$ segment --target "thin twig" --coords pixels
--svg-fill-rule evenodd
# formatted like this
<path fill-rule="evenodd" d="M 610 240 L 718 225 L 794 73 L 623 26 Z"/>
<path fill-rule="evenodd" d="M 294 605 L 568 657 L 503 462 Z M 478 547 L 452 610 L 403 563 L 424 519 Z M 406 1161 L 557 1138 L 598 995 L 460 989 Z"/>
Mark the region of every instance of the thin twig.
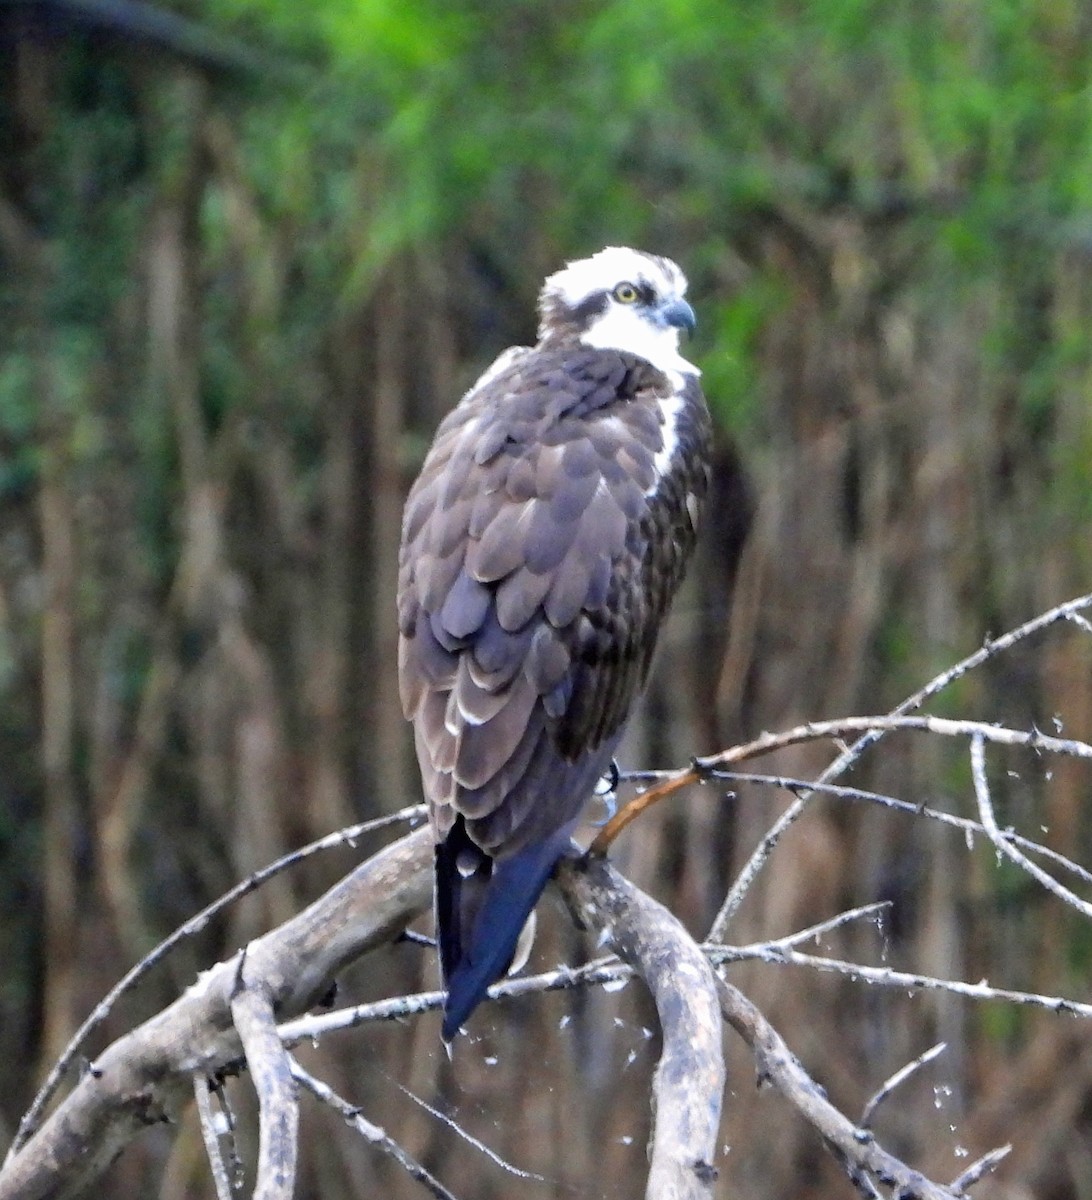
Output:
<path fill-rule="evenodd" d="M 211 1089 L 207 1076 L 199 1072 L 194 1075 L 194 1090 L 201 1131 L 215 1186 L 217 1200 L 232 1200 L 232 1192 L 230 1180 L 220 1148 L 220 1135 L 217 1129 L 217 1115 L 213 1110 L 211 1099 Z"/>
<path fill-rule="evenodd" d="M 187 921 L 142 959 L 109 991 L 79 1028 L 51 1070 L 31 1105 L 22 1118 L 5 1160 L 5 1165 L 35 1132 L 48 1105 L 91 1034 L 104 1022 L 119 999 L 131 990 L 181 943 L 204 930 L 212 918 L 274 877 L 317 853 L 346 845 L 353 846 L 356 840 L 365 834 L 397 824 L 423 820 L 426 811 L 422 804 L 401 809 L 395 813 L 337 831 L 288 854 L 249 876 Z"/>
<path fill-rule="evenodd" d="M 421 1183 L 437 1200 L 458 1200 L 455 1196 L 426 1169 L 380 1127 L 367 1120 L 358 1108 L 343 1098 L 325 1083 L 307 1072 L 294 1057 L 289 1057 L 290 1069 L 295 1080 L 320 1101 L 333 1109 L 354 1129 L 370 1143 L 399 1163 L 414 1181 Z"/>
<path fill-rule="evenodd" d="M 744 953 L 750 950 L 791 948 L 810 940 L 818 940 L 821 936 L 849 923 L 883 913 L 893 906 L 891 901 L 879 901 L 860 906 L 843 912 L 800 931 L 764 943 L 738 948 Z"/>
<path fill-rule="evenodd" d="M 883 1102 L 903 1083 L 921 1068 L 936 1058 L 946 1050 L 948 1044 L 939 1042 L 890 1076 L 870 1098 L 865 1105 L 858 1123 L 860 1128 L 869 1129 L 876 1111 Z"/>
<path fill-rule="evenodd" d="M 1046 889 L 1087 917 L 1092 917 L 1092 905 L 1076 894 L 1032 861 L 1012 844 L 1011 838 L 998 828 L 986 776 L 984 738 L 980 733 L 972 738 L 970 752 L 972 775 L 980 819 L 988 837 L 998 851 L 1043 885 Z"/>
<path fill-rule="evenodd" d="M 1066 602 L 1036 617 L 995 640 L 987 638 L 982 647 L 933 679 L 894 708 L 890 715 L 897 716 L 913 711 L 961 677 L 1021 641 L 1063 620 L 1071 620 L 1079 611 L 1092 607 L 1092 592 Z M 782 836 L 806 810 L 811 793 L 804 793 L 796 800 L 760 841 L 734 882 L 710 929 L 709 940 L 724 941 L 729 925 L 753 882 L 764 866 Z M 886 729 L 872 728 L 842 752 L 818 777 L 817 783 L 828 784 L 845 774 L 859 759 L 865 751 L 883 737 Z"/>
<path fill-rule="evenodd" d="M 987 1174 L 993 1171 L 997 1166 L 1012 1150 L 1011 1144 L 1006 1144 L 987 1153 L 977 1160 L 951 1182 L 950 1188 L 953 1192 L 962 1193 L 978 1182 Z"/>
<path fill-rule="evenodd" d="M 471 1134 L 449 1116 L 427 1102 L 404 1086 L 394 1081 L 399 1090 L 413 1102 L 445 1125 L 464 1141 L 485 1155 L 488 1159 L 508 1173 L 518 1178 L 535 1182 L 546 1183 L 552 1182 L 547 1177 L 515 1166 L 503 1158 L 482 1141 Z"/>
<path fill-rule="evenodd" d="M 980 822 L 890 795 L 842 785 L 822 784 L 792 777 L 728 771 L 718 771 L 713 774 L 718 780 L 778 787 L 796 794 L 808 790 L 837 798 L 871 803 L 916 817 L 922 817 L 960 830 L 972 836 L 985 835 L 986 830 Z M 1004 830 L 1001 835 L 1008 841 L 1026 851 L 1042 856 L 1092 887 L 1092 871 L 1046 845 L 1010 830 Z"/>
<path fill-rule="evenodd" d="M 985 983 L 974 984 L 919 974 L 907 973 L 884 967 L 878 967 L 791 950 L 778 949 L 768 953 L 756 946 L 756 952 L 745 957 L 750 960 L 757 959 L 776 965 L 792 965 L 835 973 L 881 986 L 911 991 L 920 990 L 937 990 L 981 1001 L 1000 1001 L 1041 1008 L 1054 1013 L 1066 1014 L 1087 1019 L 1092 1017 L 1092 1004 L 1079 1002 L 1068 998 L 992 987 Z M 743 957 L 736 947 L 705 944 L 704 949 L 714 964 L 743 961 Z"/>

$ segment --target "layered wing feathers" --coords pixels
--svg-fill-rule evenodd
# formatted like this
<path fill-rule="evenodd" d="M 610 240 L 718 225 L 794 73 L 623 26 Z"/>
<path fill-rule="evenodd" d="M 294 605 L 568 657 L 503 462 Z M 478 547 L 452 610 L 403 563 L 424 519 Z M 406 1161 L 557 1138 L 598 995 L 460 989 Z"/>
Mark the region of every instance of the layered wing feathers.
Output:
<path fill-rule="evenodd" d="M 694 540 L 692 516 L 704 498 L 708 420 L 696 386 L 675 431 L 682 449 L 695 452 L 662 477 L 654 465 L 665 438 L 662 402 L 672 387 L 664 375 L 630 355 L 569 345 L 527 353 L 480 384 L 444 422 L 406 505 L 399 581 L 400 679 L 403 708 L 415 725 L 418 754 L 438 836 L 443 837 L 458 812 L 466 817 L 469 836 L 488 853 L 502 859 L 555 832 L 575 817 L 607 762 L 636 692 L 646 676 L 656 632 Z"/>

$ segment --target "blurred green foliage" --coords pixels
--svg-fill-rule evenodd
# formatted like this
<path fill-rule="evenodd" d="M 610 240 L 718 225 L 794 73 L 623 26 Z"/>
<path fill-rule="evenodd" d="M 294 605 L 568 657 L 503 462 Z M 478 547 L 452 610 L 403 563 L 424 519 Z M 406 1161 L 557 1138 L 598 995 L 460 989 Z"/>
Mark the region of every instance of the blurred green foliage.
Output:
<path fill-rule="evenodd" d="M 344 0 L 306 7 L 277 0 L 209 0 L 203 15 L 230 31 L 259 33 L 272 59 L 311 63 L 249 111 L 251 168 L 272 210 L 310 227 L 353 229 L 351 258 L 318 264 L 315 284 L 360 293 L 400 248 L 437 241 L 456 228 L 504 244 L 528 235 L 571 255 L 608 241 L 672 242 L 690 263 L 702 261 L 770 205 L 855 208 L 907 216 L 918 278 L 957 295 L 991 276 L 1001 288 L 1009 270 L 1042 271 L 1061 241 L 1088 237 L 1092 183 L 1092 66 L 1079 5 L 1003 0 L 995 4 L 830 2 L 730 4 L 685 0 L 651 6 L 620 1 L 594 4 Z M 768 310 L 779 283 L 756 275 L 718 313 L 702 348 L 727 360 L 708 368 L 735 398 L 723 403 L 724 420 L 749 419 L 740 398 L 754 377 L 737 336 Z M 1055 352 L 1018 322 L 996 329 L 1002 352 L 1024 360 Z M 1033 372 L 1022 399 L 1035 411 L 1045 402 Z M 1087 359 L 1083 341 L 1070 352 Z"/>
<path fill-rule="evenodd" d="M 188 5 L 192 16 L 259 49 L 270 64 L 269 78 L 245 107 L 247 169 L 272 217 L 286 224 L 307 275 L 294 315 L 323 323 L 332 294 L 352 304 L 402 248 L 436 242 L 457 229 L 506 246 L 526 235 L 570 255 L 609 241 L 670 242 L 699 264 L 769 206 L 840 206 L 908 216 L 917 276 L 957 293 L 985 277 L 1042 269 L 1061 242 L 1085 242 L 1092 231 L 1092 80 L 1080 6 L 1003 0 L 995 4 L 831 2 L 732 4 L 685 0 L 651 6 L 619 1 L 595 4 L 340 0 L 305 6 L 278 0 L 208 0 Z M 177 120 L 164 116 L 155 146 L 140 146 L 131 98 L 119 71 L 92 60 L 70 75 L 77 113 L 55 127 L 49 203 L 70 268 L 56 271 L 65 288 L 51 298 L 58 315 L 90 321 L 124 278 L 136 209 L 145 197 L 138 160 L 153 155 L 155 172 L 169 171 Z M 740 366 L 723 370 L 728 387 L 748 354 L 730 340 L 744 314 L 765 312 L 777 281 L 754 276 L 720 315 L 706 351 L 736 355 Z M 1020 322 L 997 331 L 1012 355 L 1033 355 Z M 1031 384 L 1025 401 L 1041 408 L 1042 392 Z M 745 415 L 733 400 L 722 416 Z"/>

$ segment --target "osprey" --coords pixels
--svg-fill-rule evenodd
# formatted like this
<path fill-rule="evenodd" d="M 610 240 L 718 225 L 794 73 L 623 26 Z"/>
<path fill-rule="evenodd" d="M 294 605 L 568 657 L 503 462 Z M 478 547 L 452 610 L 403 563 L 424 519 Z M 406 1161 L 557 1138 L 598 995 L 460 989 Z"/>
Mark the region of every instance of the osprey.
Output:
<path fill-rule="evenodd" d="M 581 811 L 609 766 L 631 708 L 645 681 L 658 632 L 690 556 L 708 483 L 711 428 L 696 369 L 678 353 L 679 334 L 695 327 L 683 273 L 672 260 L 613 246 L 550 275 L 540 293 L 539 343 L 503 352 L 441 424 L 404 510 L 398 582 L 400 696 L 411 722 L 435 840 L 435 901 L 440 960 L 446 994 L 442 1036 L 449 1043 L 491 985 L 510 967 L 520 935 L 558 859 L 566 852 Z"/>

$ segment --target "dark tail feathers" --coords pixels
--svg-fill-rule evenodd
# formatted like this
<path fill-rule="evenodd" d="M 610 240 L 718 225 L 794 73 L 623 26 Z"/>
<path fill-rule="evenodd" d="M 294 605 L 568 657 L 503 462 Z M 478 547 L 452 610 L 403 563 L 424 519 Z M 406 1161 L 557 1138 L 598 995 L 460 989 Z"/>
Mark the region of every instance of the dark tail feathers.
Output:
<path fill-rule="evenodd" d="M 566 827 L 545 840 L 501 861 L 493 860 L 469 839 L 462 816 L 458 818 L 444 842 L 436 847 L 436 913 L 442 975 L 446 992 L 442 1037 L 449 1043 L 487 992 L 488 987 L 503 975 L 511 963 L 523 925 L 537 902 L 554 867 L 570 844 L 571 827 Z"/>

